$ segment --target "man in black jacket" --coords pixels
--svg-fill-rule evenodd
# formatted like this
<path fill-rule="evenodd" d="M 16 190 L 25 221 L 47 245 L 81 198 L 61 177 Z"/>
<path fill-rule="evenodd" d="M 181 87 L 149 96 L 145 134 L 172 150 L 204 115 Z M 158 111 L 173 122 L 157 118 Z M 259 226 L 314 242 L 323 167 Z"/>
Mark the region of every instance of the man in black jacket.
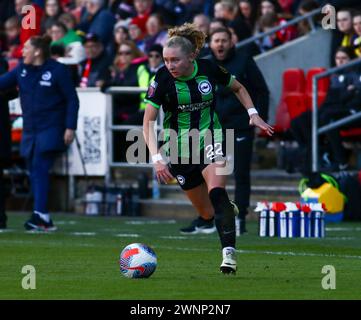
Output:
<path fill-rule="evenodd" d="M 254 128 L 249 125 L 249 116 L 244 107 L 239 102 L 236 97 L 228 88 L 220 86 L 217 92 L 216 103 L 216 111 L 221 122 L 222 128 L 227 129 L 234 129 L 234 154 L 226 155 L 230 161 L 234 161 L 234 175 L 236 184 L 235 195 L 235 202 L 239 209 L 239 228 L 236 233 L 243 233 L 246 231 L 245 224 L 245 216 L 247 216 L 250 199 L 250 170 L 253 150 Z M 252 51 L 250 47 L 246 47 L 237 51 L 231 41 L 232 36 L 229 30 L 225 28 L 220 28 L 213 31 L 210 36 L 210 47 L 212 54 L 211 59 L 228 70 L 241 83 L 245 86 L 255 104 L 261 118 L 267 121 L 268 116 L 269 94 L 268 88 L 263 76 L 252 57 Z M 205 233 L 210 233 L 212 226 L 212 221 L 202 217 L 197 217 L 189 227 L 180 229 L 183 234 Z"/>
<path fill-rule="evenodd" d="M 234 154 L 229 156 L 233 157 L 234 165 L 234 175 L 236 184 L 235 195 L 235 201 L 239 209 L 240 234 L 245 232 L 245 216 L 247 216 L 250 199 L 250 172 L 253 148 L 254 132 L 254 127 L 249 126 L 249 117 L 235 96 L 225 87 L 220 87 L 217 93 L 217 97 L 216 110 L 224 129 L 234 129 Z M 252 51 L 247 47 L 237 51 L 232 43 L 231 34 L 227 29 L 217 29 L 210 35 L 210 46 L 212 53 L 212 58 L 215 62 L 224 67 L 242 83 L 250 94 L 261 117 L 267 122 L 268 117 L 269 90 L 262 74 L 252 57 Z"/>

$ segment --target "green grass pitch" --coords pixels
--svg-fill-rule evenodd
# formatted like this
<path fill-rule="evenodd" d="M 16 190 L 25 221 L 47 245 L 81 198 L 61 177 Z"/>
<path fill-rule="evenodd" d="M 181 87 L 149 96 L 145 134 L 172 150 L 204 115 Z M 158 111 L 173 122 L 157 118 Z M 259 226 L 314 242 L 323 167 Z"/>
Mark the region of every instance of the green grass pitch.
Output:
<path fill-rule="evenodd" d="M 60 229 L 54 233 L 38 234 L 25 233 L 22 225 L 28 215 L 13 213 L 9 215 L 8 230 L 0 233 L 0 299 L 130 299 L 134 300 L 151 299 L 211 299 L 230 300 L 253 299 L 361 299 L 361 223 L 327 224 L 326 239 L 298 239 L 258 238 L 257 233 L 257 223 L 253 222 L 248 225 L 248 234 L 237 238 L 238 259 L 238 270 L 236 276 L 225 276 L 220 273 L 221 253 L 217 234 L 205 235 L 182 236 L 178 230 L 189 221 L 183 221 L 122 217 L 91 217 L 61 214 L 53 215 L 54 222 Z M 128 279 L 120 274 L 118 261 L 121 250 L 127 245 L 134 242 L 142 242 L 152 247 L 158 255 L 158 268 L 149 279 Z M 24 290 L 21 285 L 24 276 L 21 272 L 23 265 L 33 265 L 36 271 L 36 290 Z M 336 271 L 336 290 L 324 290 L 321 285 L 322 279 L 325 275 L 321 271 L 324 265 L 333 265 Z"/>

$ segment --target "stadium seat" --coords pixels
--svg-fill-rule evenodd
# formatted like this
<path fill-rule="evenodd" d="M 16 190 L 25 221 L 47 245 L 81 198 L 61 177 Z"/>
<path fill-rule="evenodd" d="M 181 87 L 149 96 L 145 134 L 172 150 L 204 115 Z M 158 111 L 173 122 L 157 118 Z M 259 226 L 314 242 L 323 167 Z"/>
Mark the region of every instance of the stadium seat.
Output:
<path fill-rule="evenodd" d="M 326 70 L 325 68 L 317 67 L 308 70 L 306 77 L 306 103 L 307 109 L 312 109 L 312 80 L 315 75 L 325 72 Z M 330 81 L 329 77 L 325 77 L 318 80 L 318 108 L 323 103 L 326 97 L 330 83 Z"/>
<path fill-rule="evenodd" d="M 290 120 L 294 119 L 296 117 L 302 113 L 307 110 L 305 102 L 305 76 L 303 70 L 295 68 L 291 68 L 286 70 L 283 74 L 282 99 L 286 104 Z"/>

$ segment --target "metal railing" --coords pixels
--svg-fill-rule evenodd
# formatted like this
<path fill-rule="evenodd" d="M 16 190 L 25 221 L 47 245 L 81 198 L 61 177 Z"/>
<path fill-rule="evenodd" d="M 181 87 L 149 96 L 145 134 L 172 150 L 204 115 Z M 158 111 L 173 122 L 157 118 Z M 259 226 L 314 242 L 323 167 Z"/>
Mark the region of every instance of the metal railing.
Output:
<path fill-rule="evenodd" d="M 316 31 L 316 27 L 313 18 L 317 15 L 321 13 L 322 13 L 322 8 L 318 8 L 304 15 L 298 16 L 294 18 L 286 23 L 280 26 L 275 27 L 266 32 L 260 33 L 253 36 L 237 43 L 236 46 L 237 49 L 245 46 L 256 41 L 265 37 L 273 34 L 288 27 L 292 26 L 302 21 L 307 20 L 308 20 L 309 23 L 311 27 L 311 33 L 315 32 Z"/>
<path fill-rule="evenodd" d="M 113 133 L 117 131 L 139 130 L 142 131 L 142 125 L 113 125 L 113 102 L 110 103 L 109 115 L 107 118 L 107 122 L 106 133 L 108 144 L 108 148 L 107 163 L 108 167 L 107 172 L 106 182 L 111 182 L 111 175 L 110 168 L 125 168 L 130 167 L 145 168 L 153 169 L 153 165 L 150 163 L 138 163 L 135 165 L 131 163 L 125 162 L 118 162 L 114 161 L 114 154 L 113 150 L 114 146 L 113 139 Z M 148 88 L 120 86 L 113 86 L 115 87 L 110 87 L 105 90 L 105 94 L 111 95 L 119 93 L 128 94 L 139 94 L 147 92 Z M 162 129 L 162 122 L 164 115 L 161 109 L 159 116 L 157 120 L 157 129 L 160 130 Z"/>
<path fill-rule="evenodd" d="M 353 67 L 361 64 L 361 57 L 349 63 L 339 67 L 335 67 L 314 76 L 312 80 L 312 171 L 317 173 L 318 169 L 318 137 L 319 135 L 334 129 L 340 128 L 342 126 L 350 123 L 356 120 L 361 119 L 361 112 L 358 112 L 352 115 L 345 117 L 330 124 L 324 126 L 318 129 L 318 80 L 322 78 L 326 77 L 339 71 Z"/>

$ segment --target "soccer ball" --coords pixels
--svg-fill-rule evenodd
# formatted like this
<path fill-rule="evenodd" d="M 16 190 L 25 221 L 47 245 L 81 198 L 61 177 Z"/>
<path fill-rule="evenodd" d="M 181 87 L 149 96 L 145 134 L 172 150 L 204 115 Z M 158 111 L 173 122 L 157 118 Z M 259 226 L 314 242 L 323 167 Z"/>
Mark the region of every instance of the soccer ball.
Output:
<path fill-rule="evenodd" d="M 151 276 L 154 272 L 157 266 L 157 257 L 154 251 L 148 246 L 144 244 L 138 243 L 130 244 L 124 248 L 120 255 L 120 270 L 122 274 L 126 277 L 131 278 L 147 278 Z"/>

